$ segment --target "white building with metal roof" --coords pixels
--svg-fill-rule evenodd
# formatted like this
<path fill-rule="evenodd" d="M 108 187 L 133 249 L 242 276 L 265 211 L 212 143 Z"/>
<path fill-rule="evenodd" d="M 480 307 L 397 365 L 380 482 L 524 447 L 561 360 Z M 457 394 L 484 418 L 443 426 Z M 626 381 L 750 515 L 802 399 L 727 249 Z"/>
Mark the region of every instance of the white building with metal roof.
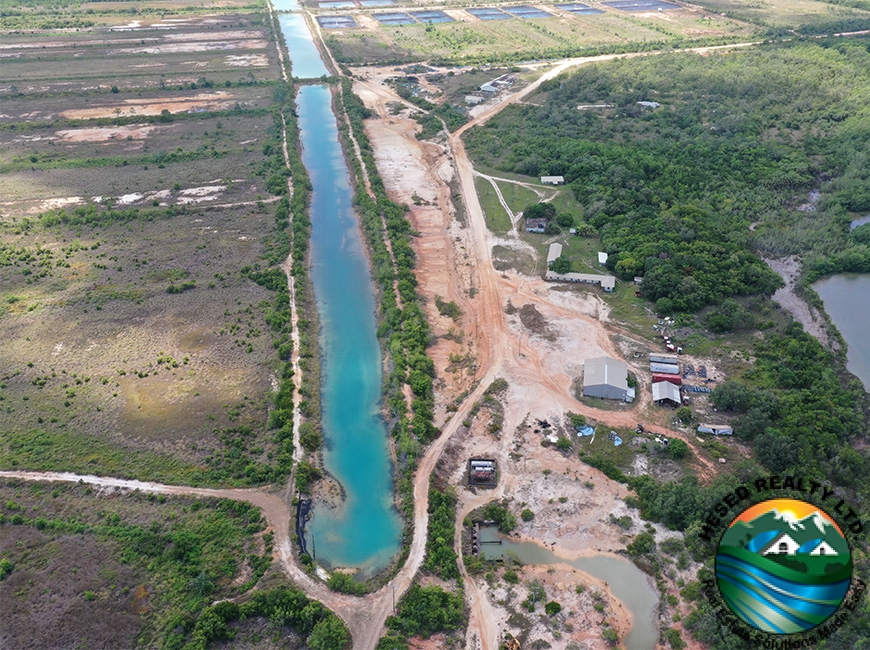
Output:
<path fill-rule="evenodd" d="M 627 367 L 626 362 L 608 357 L 600 357 L 586 360 L 584 364 L 583 389 L 583 395 L 608 399 L 628 400 L 629 392 L 627 381 Z"/>

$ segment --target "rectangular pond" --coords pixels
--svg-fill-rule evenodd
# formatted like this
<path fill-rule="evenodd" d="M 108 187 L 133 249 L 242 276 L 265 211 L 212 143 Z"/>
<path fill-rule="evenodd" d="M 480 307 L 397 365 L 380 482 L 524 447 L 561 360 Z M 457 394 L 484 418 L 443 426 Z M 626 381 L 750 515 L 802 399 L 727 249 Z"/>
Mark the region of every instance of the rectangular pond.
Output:
<path fill-rule="evenodd" d="M 514 6 L 505 7 L 505 11 L 519 18 L 527 19 L 546 18 L 552 17 L 552 14 L 532 6 L 522 5 Z"/>
<path fill-rule="evenodd" d="M 400 12 L 392 12 L 388 13 L 374 13 L 370 15 L 384 25 L 397 25 L 414 24 L 416 21 L 411 16 L 406 13 Z"/>
<path fill-rule="evenodd" d="M 513 17 L 499 9 L 491 7 L 486 8 L 468 8 L 464 10 L 481 20 L 497 20 L 508 19 Z"/>
<path fill-rule="evenodd" d="M 569 3 L 565 4 L 553 5 L 558 10 L 578 14 L 599 14 L 604 13 L 604 11 L 582 3 Z"/>
<path fill-rule="evenodd" d="M 434 23 L 441 23 L 452 22 L 455 20 L 443 11 L 437 10 L 417 10 L 407 12 L 420 22 L 425 23 L 429 22 Z"/>
<path fill-rule="evenodd" d="M 619 10 L 629 12 L 639 12 L 650 11 L 680 9 L 679 5 L 674 4 L 660 0 L 613 0 L 603 2 L 600 4 Z"/>
<path fill-rule="evenodd" d="M 354 18 L 349 15 L 339 15 L 335 16 L 317 16 L 316 18 L 321 27 L 325 29 L 331 29 L 354 28 L 358 26 Z"/>

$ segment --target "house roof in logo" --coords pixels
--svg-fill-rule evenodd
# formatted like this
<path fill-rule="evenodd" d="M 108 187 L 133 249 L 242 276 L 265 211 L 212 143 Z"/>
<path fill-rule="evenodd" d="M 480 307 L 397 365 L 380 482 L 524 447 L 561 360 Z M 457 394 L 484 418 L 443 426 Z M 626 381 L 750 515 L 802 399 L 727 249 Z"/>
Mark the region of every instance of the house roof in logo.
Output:
<path fill-rule="evenodd" d="M 810 555 L 816 556 L 820 555 L 831 556 L 836 556 L 838 555 L 837 551 L 830 546 L 826 541 L 822 540 L 811 552 L 810 550 Z"/>
<path fill-rule="evenodd" d="M 798 550 L 800 546 L 788 533 L 783 532 L 777 536 L 761 551 L 761 555 L 778 554 L 794 555 Z"/>

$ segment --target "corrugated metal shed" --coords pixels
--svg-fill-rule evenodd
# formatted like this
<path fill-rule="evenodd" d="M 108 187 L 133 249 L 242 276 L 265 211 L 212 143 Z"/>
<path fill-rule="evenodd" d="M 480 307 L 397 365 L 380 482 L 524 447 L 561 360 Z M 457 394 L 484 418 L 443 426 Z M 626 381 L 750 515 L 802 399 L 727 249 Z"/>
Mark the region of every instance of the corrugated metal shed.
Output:
<path fill-rule="evenodd" d="M 676 355 L 654 353 L 650 353 L 649 358 L 650 362 L 676 364 L 678 361 L 678 356 Z"/>
<path fill-rule="evenodd" d="M 716 435 L 733 435 L 733 428 L 727 425 L 703 424 L 699 424 L 697 431 L 703 433 L 708 433 Z"/>
<path fill-rule="evenodd" d="M 547 259 L 547 263 L 548 265 L 556 259 L 561 256 L 562 250 L 562 244 L 558 243 L 552 243 L 549 247 Z"/>
<path fill-rule="evenodd" d="M 587 396 L 624 400 L 628 394 L 627 375 L 627 366 L 625 362 L 607 357 L 587 359 L 584 365 L 583 394 Z"/>
<path fill-rule="evenodd" d="M 681 403 L 680 388 L 669 381 L 663 381 L 652 384 L 652 390 L 653 400 L 657 402 L 664 400 L 669 400 L 678 405 Z"/>
<path fill-rule="evenodd" d="M 548 269 L 545 275 L 545 279 L 550 281 L 576 283 L 597 284 L 601 286 L 605 292 L 612 292 L 615 286 L 615 279 L 613 276 L 605 275 L 574 273 L 558 274 Z"/>
<path fill-rule="evenodd" d="M 557 185 L 564 184 L 564 176 L 544 176 L 540 178 L 542 184 L 548 184 Z"/>

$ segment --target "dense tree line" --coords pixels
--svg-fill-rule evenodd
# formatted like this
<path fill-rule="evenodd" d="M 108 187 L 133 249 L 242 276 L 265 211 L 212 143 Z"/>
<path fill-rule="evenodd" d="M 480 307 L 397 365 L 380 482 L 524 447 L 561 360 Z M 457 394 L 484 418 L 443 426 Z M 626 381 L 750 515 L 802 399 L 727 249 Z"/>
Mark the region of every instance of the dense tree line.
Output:
<path fill-rule="evenodd" d="M 849 247 L 849 254 L 838 265 L 859 268 L 870 258 L 865 244 L 849 240 L 847 212 L 870 207 L 870 183 L 866 151 L 870 137 L 864 97 L 870 85 L 870 57 L 865 40 L 784 43 L 720 56 L 664 55 L 583 67 L 571 76 L 555 79 L 541 87 L 549 92 L 543 106 L 513 106 L 466 136 L 469 151 L 480 163 L 525 175 L 562 175 L 586 210 L 586 220 L 598 230 L 612 271 L 624 279 L 643 275 L 642 295 L 655 303 L 659 312 L 694 311 L 736 295 L 769 294 L 781 285 L 779 279 L 752 252 L 753 247 L 772 254 L 814 252 L 825 257 Z M 794 209 L 813 187 L 822 187 L 822 198 L 813 214 Z M 578 110 L 578 105 L 611 104 L 611 110 Z M 655 100 L 660 106 L 643 106 L 637 102 Z"/>
<path fill-rule="evenodd" d="M 251 599 L 241 604 L 231 601 L 220 602 L 207 608 L 194 620 L 180 620 L 175 634 L 164 643 L 165 650 L 205 650 L 215 642 L 231 640 L 237 635 L 232 623 L 256 617 L 266 618 L 276 627 L 288 627 L 305 636 L 307 647 L 313 650 L 345 650 L 350 647 L 351 638 L 346 626 L 337 616 L 317 601 L 307 598 L 303 592 L 291 587 L 280 587 L 269 591 L 254 592 Z M 190 642 L 183 643 L 190 636 Z"/>
<path fill-rule="evenodd" d="M 455 532 L 455 508 L 457 500 L 455 489 L 450 486 L 443 492 L 433 487 L 429 491 L 429 521 L 426 548 L 426 557 L 423 565 L 424 569 L 437 575 L 444 580 L 459 579 L 457 555 L 454 550 Z"/>

